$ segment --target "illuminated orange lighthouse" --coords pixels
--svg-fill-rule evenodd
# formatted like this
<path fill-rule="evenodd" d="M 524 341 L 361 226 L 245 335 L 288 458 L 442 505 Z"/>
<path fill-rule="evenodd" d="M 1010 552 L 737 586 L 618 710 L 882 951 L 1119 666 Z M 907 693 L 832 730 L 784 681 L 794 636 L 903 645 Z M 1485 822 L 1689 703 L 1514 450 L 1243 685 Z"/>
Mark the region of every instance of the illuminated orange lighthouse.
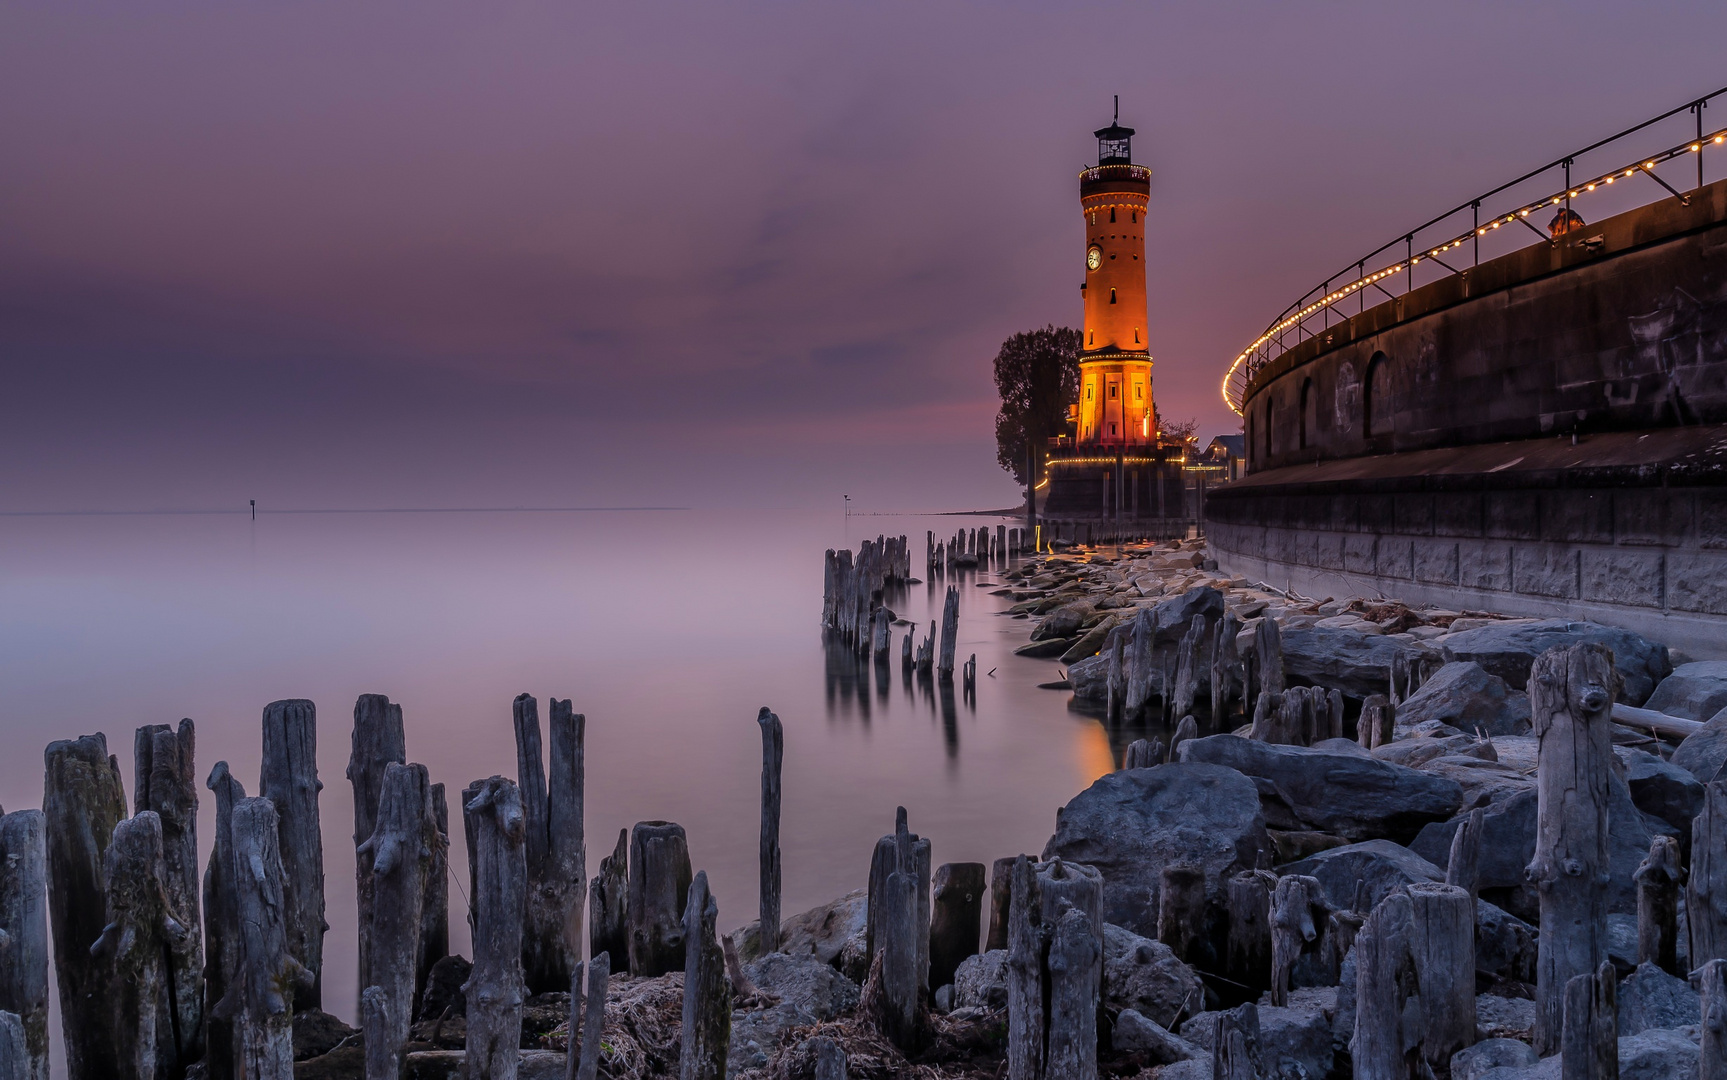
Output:
<path fill-rule="evenodd" d="M 1080 359 L 1081 376 L 1075 435 L 1080 447 L 1121 447 L 1155 445 L 1157 434 L 1153 404 L 1144 247 L 1144 223 L 1149 197 L 1151 169 L 1132 163 L 1130 142 L 1135 130 L 1120 125 L 1118 114 L 1110 126 L 1094 132 L 1098 142 L 1098 165 L 1080 172 L 1080 193 L 1086 231 L 1083 344 Z"/>

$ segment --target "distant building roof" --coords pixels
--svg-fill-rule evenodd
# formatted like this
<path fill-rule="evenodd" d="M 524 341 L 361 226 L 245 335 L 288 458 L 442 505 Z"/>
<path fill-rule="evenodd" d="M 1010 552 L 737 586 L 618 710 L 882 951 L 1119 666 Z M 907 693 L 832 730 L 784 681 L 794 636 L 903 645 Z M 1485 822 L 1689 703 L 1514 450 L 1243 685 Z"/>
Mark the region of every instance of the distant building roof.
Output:
<path fill-rule="evenodd" d="M 1227 434 L 1225 435 L 1217 435 L 1208 446 L 1207 453 L 1220 449 L 1231 456 L 1240 457 L 1245 454 L 1245 434 Z"/>

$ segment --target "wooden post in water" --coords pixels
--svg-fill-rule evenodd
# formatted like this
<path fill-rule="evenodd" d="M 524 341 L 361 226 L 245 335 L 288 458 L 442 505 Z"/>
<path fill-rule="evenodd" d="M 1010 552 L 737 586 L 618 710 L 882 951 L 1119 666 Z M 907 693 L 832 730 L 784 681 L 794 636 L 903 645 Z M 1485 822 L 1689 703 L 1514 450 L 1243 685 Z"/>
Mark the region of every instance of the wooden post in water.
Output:
<path fill-rule="evenodd" d="M 215 795 L 215 826 L 211 855 L 206 868 L 203 891 L 206 940 L 205 957 L 206 1075 L 209 1080 L 235 1080 L 239 1075 L 239 1046 L 234 1015 L 221 1015 L 215 1007 L 239 984 L 243 943 L 239 924 L 235 853 L 232 823 L 235 806 L 246 797 L 243 786 L 231 774 L 226 761 L 218 761 L 205 784 Z M 272 835 L 276 824 L 271 818 Z"/>
<path fill-rule="evenodd" d="M 1609 961 L 1603 961 L 1598 970 L 1577 975 L 1567 981 L 1563 1001 L 1563 1024 L 1560 1049 L 1562 1075 L 1568 1080 L 1618 1080 L 1616 974 Z"/>
<path fill-rule="evenodd" d="M 1009 948 L 1009 916 L 1013 869 L 1016 857 L 995 859 L 991 868 L 989 903 L 989 916 L 984 947 L 985 951 Z"/>
<path fill-rule="evenodd" d="M 239 798 L 231 810 L 232 895 L 234 903 L 233 982 L 223 999 L 235 1032 L 240 1074 L 248 1080 L 293 1080 L 292 1022 L 294 987 L 310 981 L 293 956 L 288 932 L 284 866 L 279 849 L 280 824 L 275 802 L 263 797 Z M 223 788 L 217 787 L 219 804 L 224 796 Z"/>
<path fill-rule="evenodd" d="M 549 728 L 550 743 L 547 816 L 548 847 L 547 866 L 541 885 L 549 925 L 556 924 L 544 946 L 553 973 L 563 975 L 559 989 L 566 987 L 579 970 L 586 909 L 585 786 L 585 714 L 573 712 L 571 699 L 550 699 Z"/>
<path fill-rule="evenodd" d="M 692 877 L 685 830 L 678 824 L 661 821 L 638 822 L 631 833 L 627 910 L 631 975 L 653 977 L 685 967 L 686 945 L 683 923 Z"/>
<path fill-rule="evenodd" d="M 165 725 L 148 725 L 135 730 L 134 812 L 154 811 L 159 817 L 163 834 L 163 880 L 169 908 L 188 933 L 174 937 L 166 977 L 170 985 L 170 1004 L 158 1040 L 181 1068 L 204 1057 L 203 962 L 199 905 L 200 883 L 196 830 L 198 802 L 194 767 L 195 733 L 193 721 L 184 718 L 176 729 Z"/>
<path fill-rule="evenodd" d="M 929 932 L 929 987 L 936 988 L 952 983 L 955 971 L 963 960 L 977 953 L 981 927 L 982 903 L 985 890 L 985 867 L 980 863 L 950 863 L 941 865 L 934 873 L 934 892 Z"/>
<path fill-rule="evenodd" d="M 1617 678 L 1608 649 L 1591 644 L 1551 649 L 1536 659 L 1528 682 L 1534 730 L 1539 742 L 1537 781 L 1538 807 L 1535 854 L 1526 874 L 1537 888 L 1541 911 L 1537 966 L 1535 1050 L 1543 1056 L 1559 1051 L 1567 983 L 1578 975 L 1593 974 L 1606 955 L 1609 777 L 1613 762 L 1610 712 Z"/>
<path fill-rule="evenodd" d="M 280 855 L 284 872 L 284 905 L 290 952 L 306 974 L 306 983 L 295 991 L 294 1009 L 320 1008 L 323 940 L 326 927 L 319 797 L 322 785 L 317 776 L 315 704 L 307 700 L 281 700 L 266 706 L 263 718 L 263 754 L 259 794 L 277 805 Z"/>
<path fill-rule="evenodd" d="M 177 1060 L 172 1040 L 160 1037 L 171 1030 L 168 954 L 188 933 L 166 902 L 161 820 L 154 811 L 145 811 L 117 824 L 105 858 L 104 873 L 107 924 L 90 950 L 91 956 L 108 965 L 113 977 L 102 1003 L 106 1014 L 98 1028 L 81 1033 L 82 1038 L 108 1040 L 113 1047 L 117 1080 L 154 1080 L 159 1075 L 175 1075 L 186 1064 Z"/>
<path fill-rule="evenodd" d="M 683 1000 L 680 1080 L 725 1080 L 729 1046 L 732 1005 L 722 951 L 716 939 L 717 904 L 709 892 L 706 872 L 698 872 L 689 887 L 683 925 L 686 956 Z"/>
<path fill-rule="evenodd" d="M 414 994 L 413 1000 L 416 1004 L 422 1000 L 431 969 L 437 961 L 448 955 L 449 933 L 448 925 L 449 823 L 445 786 L 441 783 L 434 783 L 429 786 L 430 812 L 429 835 L 434 841 L 429 862 L 426 868 Z"/>
<path fill-rule="evenodd" d="M 1056 920 L 1048 955 L 1050 990 L 1048 1051 L 1045 1075 L 1048 1080 L 1097 1080 L 1097 1019 L 1102 978 L 1102 942 L 1094 932 L 1088 913 L 1071 907 Z"/>
<path fill-rule="evenodd" d="M 345 774 L 352 788 L 354 808 L 354 843 L 356 851 L 356 899 L 358 935 L 358 987 L 361 992 L 377 983 L 371 963 L 372 892 L 374 884 L 371 849 L 364 846 L 374 833 L 386 767 L 392 763 L 406 763 L 404 726 L 401 707 L 383 695 L 363 694 L 355 700 L 350 757 Z"/>
<path fill-rule="evenodd" d="M 575 1039 L 577 1027 L 574 1008 L 581 995 L 572 994 L 572 1010 L 569 1047 L 567 1051 L 570 1067 L 565 1071 L 570 1080 L 597 1080 L 597 1072 L 602 1046 L 605 1001 L 609 987 L 610 965 L 610 954 L 603 951 L 592 956 L 586 967 L 586 994 L 581 1018 L 579 1056 Z"/>
<path fill-rule="evenodd" d="M 1197 614 L 1179 644 L 1174 689 L 1171 697 L 1173 717 L 1181 717 L 1190 714 L 1196 699 L 1205 627 L 1205 617 Z"/>
<path fill-rule="evenodd" d="M 402 1072 L 402 1042 L 395 1037 L 395 1018 L 385 992 L 381 987 L 374 985 L 362 990 L 360 1002 L 360 1018 L 364 1049 L 364 1080 L 400 1080 Z"/>
<path fill-rule="evenodd" d="M 47 875 L 46 826 L 42 810 L 28 809 L 5 814 L 0 824 L 0 902 L 0 929 L 4 934 L 4 944 L 0 948 L 0 1011 L 17 1016 L 19 1067 L 13 1074 L 18 1080 L 49 1080 Z"/>
<path fill-rule="evenodd" d="M 373 835 L 360 846 L 371 860 L 374 877 L 371 935 L 372 945 L 372 984 L 365 993 L 381 992 L 388 1024 L 382 1034 L 390 1040 L 390 1060 L 399 1060 L 409 1035 L 414 1009 L 425 877 L 436 842 L 430 811 L 429 777 L 424 765 L 391 763 L 386 766 Z"/>
<path fill-rule="evenodd" d="M 612 854 L 601 859 L 599 873 L 590 884 L 590 956 L 606 953 L 622 962 L 627 970 L 629 933 L 627 916 L 629 884 L 628 861 L 628 830 L 620 829 L 616 845 Z"/>
<path fill-rule="evenodd" d="M 1022 855 L 1015 860 L 1012 873 L 1007 971 L 1008 1029 L 1008 1080 L 1038 1080 L 1043 1076 L 1045 1015 L 1043 996 L 1043 938 L 1039 921 L 1042 907 L 1035 870 L 1029 858 Z"/>
<path fill-rule="evenodd" d="M 127 816 L 123 785 L 116 761 L 108 753 L 105 738 L 101 733 L 51 743 L 45 751 L 46 775 L 43 807 L 47 840 L 48 892 L 55 969 L 69 1080 L 111 1080 L 121 1071 L 111 1039 L 91 1035 L 105 1032 L 112 978 L 110 965 L 91 956 L 89 949 L 107 923 L 103 882 L 106 854 L 116 826 Z"/>
<path fill-rule="evenodd" d="M 958 619 L 959 595 L 957 587 L 950 586 L 947 591 L 944 605 L 941 632 L 940 657 L 937 670 L 943 679 L 951 679 L 954 669 Z"/>
<path fill-rule="evenodd" d="M 765 706 L 760 709 L 757 719 L 762 739 L 762 765 L 760 781 L 759 895 L 759 953 L 764 956 L 779 950 L 782 871 L 779 839 L 782 795 L 782 774 L 784 741 L 783 726 L 778 716 Z"/>
<path fill-rule="evenodd" d="M 1284 665 L 1280 631 L 1275 620 L 1267 615 L 1258 620 L 1255 636 L 1255 659 L 1259 682 L 1258 693 L 1281 693 L 1285 687 Z"/>
<path fill-rule="evenodd" d="M 1215 627 L 1212 648 L 1212 658 L 1210 674 L 1210 699 L 1212 715 L 1215 723 L 1226 728 L 1228 718 L 1233 714 L 1232 703 L 1238 699 L 1238 685 L 1243 682 L 1237 639 L 1242 627 L 1240 619 L 1232 612 L 1227 612 Z"/>
<path fill-rule="evenodd" d="M 521 962 L 526 880 L 526 826 L 518 785 L 507 778 L 495 776 L 484 782 L 466 808 L 475 831 L 477 888 L 474 897 L 474 966 L 463 992 L 467 1001 L 465 1080 L 516 1080 L 518 1066 L 524 991 Z"/>
<path fill-rule="evenodd" d="M 1475 901 L 1463 887 L 1430 882 L 1415 882 L 1408 886 L 1412 915 L 1410 943 L 1421 1003 L 1422 1028 L 1420 1053 L 1430 1069 L 1442 1073 L 1455 1053 L 1476 1043 L 1475 926 Z"/>
<path fill-rule="evenodd" d="M 1677 963 L 1677 911 L 1682 875 L 1679 844 L 1674 837 L 1656 835 L 1647 856 L 1633 874 L 1638 890 L 1638 963 L 1651 962 L 1672 975 L 1683 978 L 1686 974 Z"/>

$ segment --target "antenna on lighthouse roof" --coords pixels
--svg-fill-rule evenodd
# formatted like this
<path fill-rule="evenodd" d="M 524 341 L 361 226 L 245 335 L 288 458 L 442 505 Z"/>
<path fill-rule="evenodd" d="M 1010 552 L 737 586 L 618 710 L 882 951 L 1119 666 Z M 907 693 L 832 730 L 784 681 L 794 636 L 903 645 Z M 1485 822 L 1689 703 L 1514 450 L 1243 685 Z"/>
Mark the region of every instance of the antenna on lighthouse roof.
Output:
<path fill-rule="evenodd" d="M 1112 118 L 1112 123 L 1119 123 L 1119 95 L 1114 95 L 1114 114 Z"/>

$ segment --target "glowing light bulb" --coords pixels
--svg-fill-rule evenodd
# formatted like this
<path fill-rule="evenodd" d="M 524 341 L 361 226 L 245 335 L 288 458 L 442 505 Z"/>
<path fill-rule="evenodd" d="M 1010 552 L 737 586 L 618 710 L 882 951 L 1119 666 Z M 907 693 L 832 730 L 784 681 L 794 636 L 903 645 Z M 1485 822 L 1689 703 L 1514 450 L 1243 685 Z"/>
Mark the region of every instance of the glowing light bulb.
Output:
<path fill-rule="evenodd" d="M 1655 162 L 1651 160 L 1644 163 L 1642 167 L 1645 169 L 1652 169 L 1655 163 Z"/>

